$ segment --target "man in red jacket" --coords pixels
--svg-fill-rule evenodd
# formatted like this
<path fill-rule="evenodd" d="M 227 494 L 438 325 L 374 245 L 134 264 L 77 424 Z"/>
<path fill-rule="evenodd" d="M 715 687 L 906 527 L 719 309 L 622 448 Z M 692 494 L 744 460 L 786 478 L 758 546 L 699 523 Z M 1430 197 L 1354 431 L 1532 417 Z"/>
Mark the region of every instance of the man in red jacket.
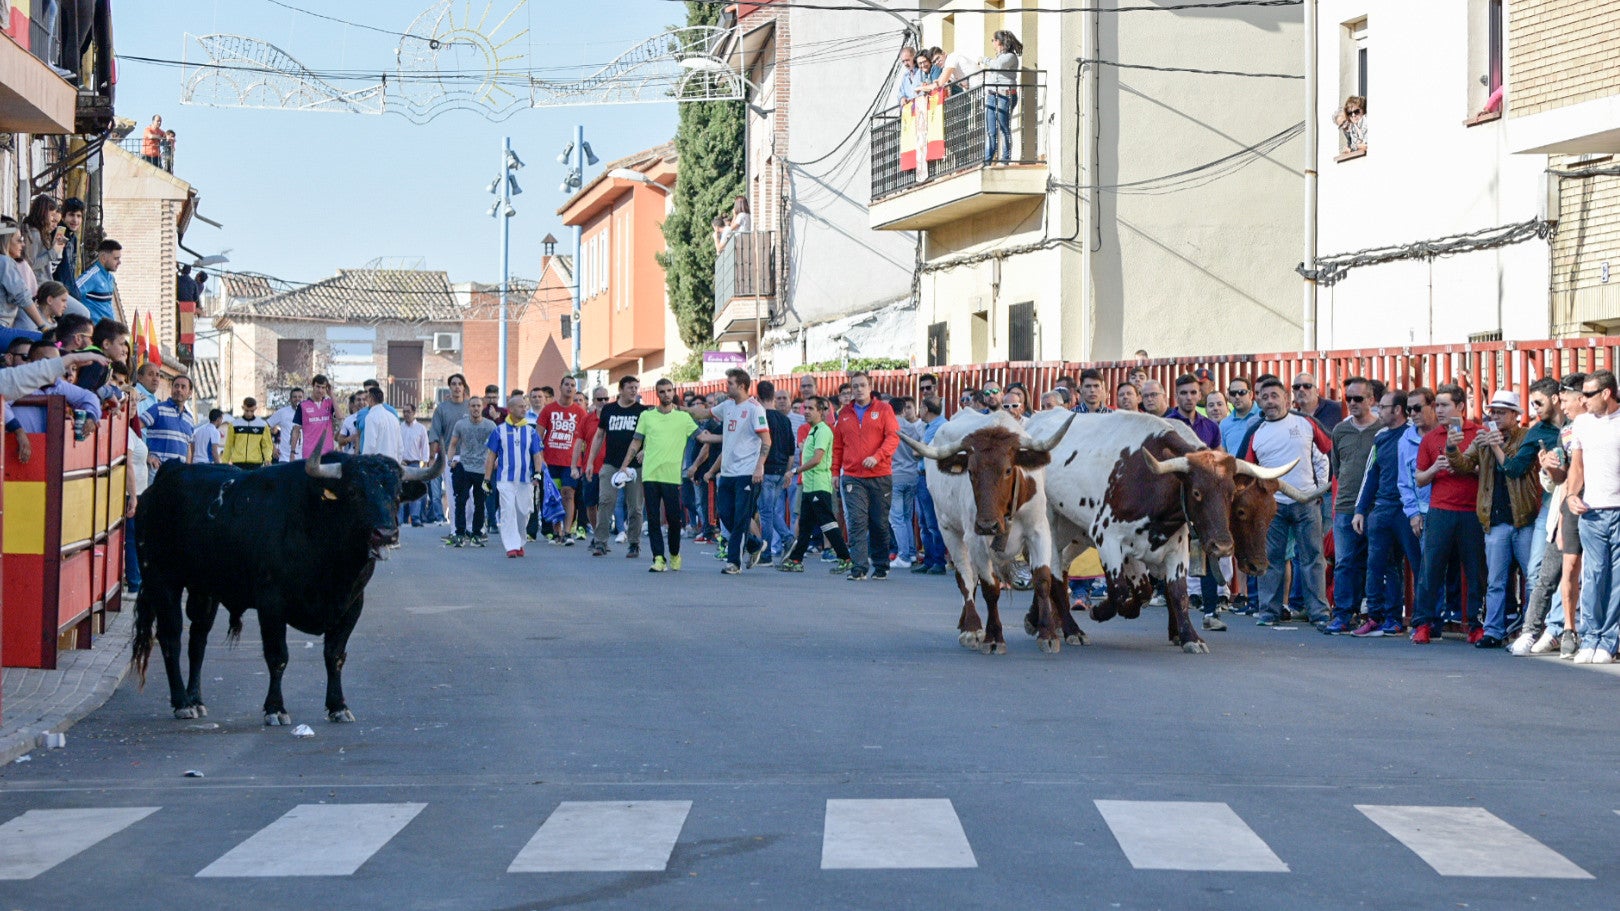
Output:
<path fill-rule="evenodd" d="M 867 373 L 858 371 L 849 375 L 852 399 L 838 411 L 834 428 L 833 471 L 841 475 L 840 485 L 850 537 L 851 556 L 854 565 L 847 579 L 857 581 L 887 578 L 889 559 L 888 520 L 892 490 L 891 459 L 899 443 L 898 421 L 890 405 L 874 399 L 871 379 Z"/>

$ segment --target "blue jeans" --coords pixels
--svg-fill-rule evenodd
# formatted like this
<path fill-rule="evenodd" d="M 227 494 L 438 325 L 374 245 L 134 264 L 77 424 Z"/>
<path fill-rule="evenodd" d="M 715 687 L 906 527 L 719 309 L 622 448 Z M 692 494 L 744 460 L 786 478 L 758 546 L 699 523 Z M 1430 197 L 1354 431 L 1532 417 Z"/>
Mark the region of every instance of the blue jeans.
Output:
<path fill-rule="evenodd" d="M 1352 514 L 1340 513 L 1334 516 L 1332 528 L 1335 550 L 1334 581 L 1334 618 L 1348 622 L 1357 615 L 1365 593 L 1368 546 L 1366 535 L 1354 532 Z"/>
<path fill-rule="evenodd" d="M 1416 604 L 1413 609 L 1412 626 L 1425 625 L 1438 626 L 1439 620 L 1437 614 L 1450 563 L 1460 564 L 1467 591 L 1461 619 L 1470 626 L 1478 621 L 1485 587 L 1484 558 L 1484 534 L 1474 510 L 1457 511 L 1431 508 L 1425 518 L 1422 542 L 1422 560 Z"/>
<path fill-rule="evenodd" d="M 1505 636 L 1507 585 L 1513 563 L 1517 561 L 1527 580 L 1533 578 L 1530 574 L 1531 558 L 1535 528 L 1534 524 L 1521 528 L 1515 528 L 1509 523 L 1492 526 L 1485 536 L 1487 576 L 1485 635 L 1500 639 Z"/>
<path fill-rule="evenodd" d="M 1268 568 L 1261 582 L 1261 616 L 1275 619 L 1280 616 L 1286 597 L 1283 582 L 1288 542 L 1291 536 L 1295 538 L 1297 563 L 1304 569 L 1300 574 L 1305 597 L 1305 611 L 1312 622 L 1328 620 L 1328 610 L 1324 595 L 1325 583 L 1325 560 L 1321 547 L 1321 512 L 1316 503 L 1281 503 L 1267 533 Z"/>
<path fill-rule="evenodd" d="M 444 511 L 444 487 L 442 473 L 431 478 L 428 482 L 428 492 L 426 506 L 422 516 L 423 521 L 434 523 L 443 521 L 446 517 Z"/>
<path fill-rule="evenodd" d="M 1527 578 L 1533 582 L 1537 578 L 1543 558 L 1548 546 L 1546 531 L 1546 525 L 1550 511 L 1551 497 L 1548 495 L 1543 497 L 1541 508 L 1532 526 L 1536 530 L 1532 540 L 1532 547 L 1530 559 L 1530 567 Z"/>
<path fill-rule="evenodd" d="M 1399 505 L 1376 506 L 1366 523 L 1367 571 L 1365 585 L 1369 616 L 1380 623 L 1392 620 L 1401 621 L 1404 616 L 1404 577 L 1402 556 L 1415 575 L 1421 567 L 1421 552 L 1419 542 L 1412 530 L 1409 519 Z"/>
<path fill-rule="evenodd" d="M 895 475 L 889 512 L 888 516 L 893 546 L 899 559 L 908 562 L 914 561 L 918 555 L 913 531 L 913 518 L 919 484 L 916 476 Z"/>
<path fill-rule="evenodd" d="M 129 591 L 137 591 L 141 585 L 141 576 L 136 549 L 136 523 L 134 518 L 129 518 L 124 520 L 125 550 L 125 580 Z"/>
<path fill-rule="evenodd" d="M 773 554 L 784 553 L 792 534 L 785 521 L 786 503 L 786 491 L 783 484 L 784 476 L 780 474 L 766 474 L 760 489 L 759 512 L 761 531 L 766 541 L 766 558 Z"/>
<path fill-rule="evenodd" d="M 750 524 L 757 507 L 759 488 L 749 476 L 722 476 L 717 479 L 716 490 L 717 509 L 723 525 L 728 529 L 727 560 L 734 566 L 740 566 L 745 551 L 751 552 L 763 546 L 762 542 L 750 532 Z"/>
<path fill-rule="evenodd" d="M 1620 509 L 1592 509 L 1578 518 L 1583 554 L 1579 614 L 1585 628 L 1581 635 L 1581 647 L 1598 649 L 1610 653 L 1615 652 L 1620 636 Z"/>
<path fill-rule="evenodd" d="M 1010 126 L 1013 103 L 1012 98 L 986 90 L 985 98 L 986 108 L 984 164 L 991 164 L 996 156 L 999 139 L 1001 159 L 1003 163 L 1009 162 L 1011 153 L 1011 135 Z"/>
<path fill-rule="evenodd" d="M 946 550 L 935 511 L 932 497 L 928 489 L 925 475 L 920 474 L 916 492 L 916 513 L 920 530 L 922 559 L 925 565 L 943 567 L 946 561 Z"/>
<path fill-rule="evenodd" d="M 400 524 L 411 523 L 421 523 L 425 497 L 414 500 L 401 502 L 399 520 Z"/>
<path fill-rule="evenodd" d="M 694 525 L 699 535 L 706 535 L 712 538 L 715 529 L 710 517 L 710 485 L 700 477 L 693 482 L 693 488 L 695 520 Z"/>

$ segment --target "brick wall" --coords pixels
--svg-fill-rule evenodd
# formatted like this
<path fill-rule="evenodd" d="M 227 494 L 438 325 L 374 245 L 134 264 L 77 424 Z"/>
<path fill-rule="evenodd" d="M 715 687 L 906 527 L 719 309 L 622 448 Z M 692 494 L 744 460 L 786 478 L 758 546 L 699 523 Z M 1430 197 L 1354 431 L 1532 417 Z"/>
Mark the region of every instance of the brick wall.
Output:
<path fill-rule="evenodd" d="M 107 199 L 104 206 L 107 237 L 123 244 L 123 255 L 117 278 L 125 319 L 134 328 L 137 321 L 143 324 L 147 314 L 151 314 L 162 349 L 172 353 L 175 349 L 177 326 L 177 308 L 175 302 L 176 267 L 175 252 L 178 239 L 176 229 L 177 203 L 169 200 L 141 199 Z"/>
<path fill-rule="evenodd" d="M 1597 320 L 1620 320 L 1620 176 L 1603 176 L 1587 178 L 1565 178 L 1559 183 L 1560 224 L 1552 243 L 1552 318 L 1554 335 L 1582 334 L 1585 323 Z M 1553 156 L 1549 165 L 1555 169 L 1580 168 L 1577 159 Z M 1602 270 L 1607 262 L 1613 274 L 1605 282 Z"/>
<path fill-rule="evenodd" d="M 1610 0 L 1516 0 L 1508 4 L 1509 85 L 1507 95 L 1509 116 L 1521 116 L 1620 93 L 1620 30 L 1620 4 Z"/>

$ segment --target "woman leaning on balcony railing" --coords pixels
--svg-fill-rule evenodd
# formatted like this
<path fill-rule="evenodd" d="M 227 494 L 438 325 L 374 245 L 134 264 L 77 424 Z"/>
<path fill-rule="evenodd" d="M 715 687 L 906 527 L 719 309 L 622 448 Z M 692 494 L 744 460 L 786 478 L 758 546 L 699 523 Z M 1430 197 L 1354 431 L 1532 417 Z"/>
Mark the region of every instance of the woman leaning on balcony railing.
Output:
<path fill-rule="evenodd" d="M 985 63 L 986 117 L 985 154 L 984 161 L 987 166 L 994 161 L 999 146 L 1002 164 L 1010 163 L 1011 155 L 1011 115 L 1017 104 L 1019 59 L 1023 46 L 1009 30 L 997 30 L 990 41 L 996 53 Z"/>

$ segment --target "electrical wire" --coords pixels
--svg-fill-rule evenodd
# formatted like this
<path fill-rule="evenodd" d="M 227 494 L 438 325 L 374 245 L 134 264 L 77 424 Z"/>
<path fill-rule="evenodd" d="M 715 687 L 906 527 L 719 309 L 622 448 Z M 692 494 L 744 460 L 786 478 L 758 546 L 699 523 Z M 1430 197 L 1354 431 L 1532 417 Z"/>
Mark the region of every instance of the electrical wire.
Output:
<path fill-rule="evenodd" d="M 1115 7 L 1085 6 L 1049 7 L 1004 11 L 1022 14 L 1102 13 L 1161 12 L 1193 11 L 1234 8 L 1258 8 L 1300 6 L 1304 0 L 1210 0 L 1210 2 L 1190 2 L 1145 6 Z M 760 6 L 774 9 L 799 9 L 836 12 L 863 12 L 921 16 L 943 12 L 939 7 L 907 7 L 804 2 L 800 0 L 764 0 Z M 737 0 L 689 0 L 698 3 L 731 5 Z M 668 2 L 685 2 L 685 0 L 668 0 Z"/>
<path fill-rule="evenodd" d="M 1555 232 L 1555 224 L 1538 218 L 1521 222 L 1432 240 L 1367 249 L 1317 258 L 1317 269 L 1307 269 L 1302 263 L 1294 270 L 1304 277 L 1325 286 L 1334 284 L 1345 277 L 1350 270 L 1359 267 L 1406 260 L 1431 260 L 1438 257 L 1498 248 L 1534 239 L 1546 239 Z"/>
<path fill-rule="evenodd" d="M 1256 72 L 1205 69 L 1138 64 L 1082 57 L 1076 60 L 1082 65 L 1093 64 L 1118 68 L 1173 73 L 1182 73 L 1217 76 L 1229 76 L 1255 78 L 1270 78 L 1296 80 L 1303 80 L 1305 76 L 1297 74 Z"/>
<path fill-rule="evenodd" d="M 425 42 L 436 49 L 444 44 L 432 36 L 426 36 L 379 27 L 344 19 L 295 6 L 280 0 L 264 0 L 273 5 L 300 14 L 360 29 L 401 38 L 409 38 Z"/>
<path fill-rule="evenodd" d="M 1549 168 L 1547 172 L 1551 175 L 1563 179 L 1581 179 L 1606 176 L 1620 176 L 1620 165 L 1575 169 L 1555 169 Z"/>

